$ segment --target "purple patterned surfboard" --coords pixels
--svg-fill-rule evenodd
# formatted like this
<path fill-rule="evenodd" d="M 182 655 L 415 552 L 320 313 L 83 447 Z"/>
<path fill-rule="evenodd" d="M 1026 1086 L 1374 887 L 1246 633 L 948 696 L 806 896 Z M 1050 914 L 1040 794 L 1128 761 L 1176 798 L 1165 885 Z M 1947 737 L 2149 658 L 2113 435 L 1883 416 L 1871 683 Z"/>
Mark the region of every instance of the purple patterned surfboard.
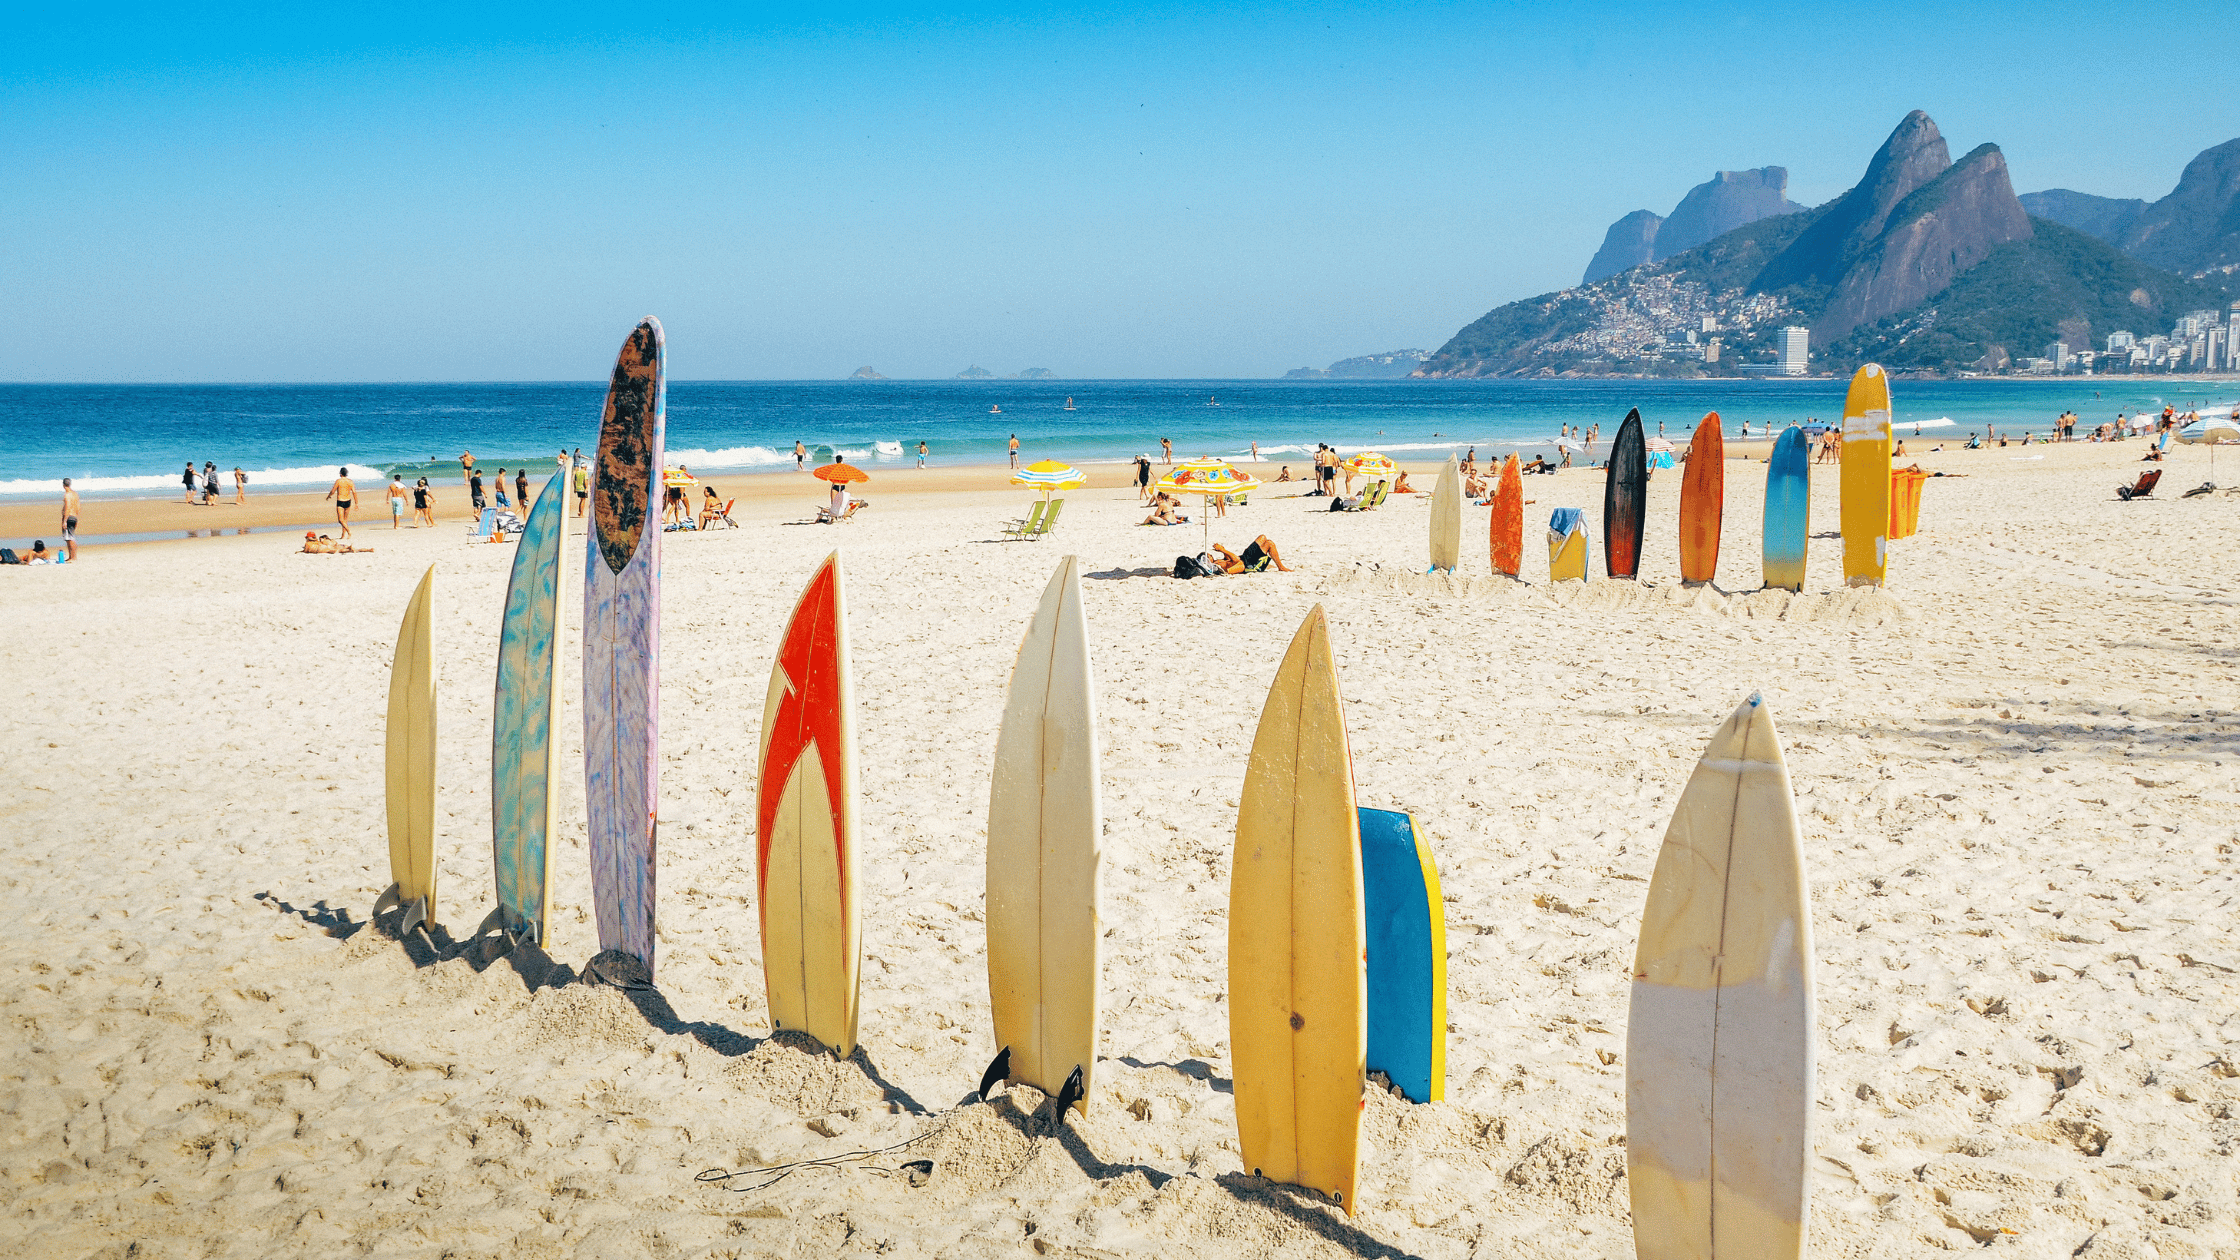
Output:
<path fill-rule="evenodd" d="M 660 528 L 654 514 L 663 457 L 665 398 L 665 347 L 660 322 L 649 316 L 634 329 L 618 355 L 605 405 L 591 480 L 592 504 L 585 556 L 583 663 L 586 801 L 596 923 L 601 955 L 627 954 L 637 965 L 610 958 L 595 959 L 593 970 L 606 980 L 631 985 L 651 984 L 654 968 Z"/>

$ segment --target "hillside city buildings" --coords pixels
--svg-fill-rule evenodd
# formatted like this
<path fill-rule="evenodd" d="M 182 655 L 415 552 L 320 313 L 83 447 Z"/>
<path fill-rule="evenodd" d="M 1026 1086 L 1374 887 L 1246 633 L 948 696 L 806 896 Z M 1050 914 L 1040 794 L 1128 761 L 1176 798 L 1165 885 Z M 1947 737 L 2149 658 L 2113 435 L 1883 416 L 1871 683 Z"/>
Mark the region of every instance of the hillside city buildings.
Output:
<path fill-rule="evenodd" d="M 2207 309 L 2188 313 L 2176 321 L 2168 335 L 2157 334 L 2140 337 L 2129 331 L 2109 332 L 2100 351 L 2058 340 L 2047 345 L 2041 355 L 2019 363 L 2017 370 L 2032 374 L 2130 372 L 2240 372 L 2240 302 L 2233 302 L 2227 311 Z"/>

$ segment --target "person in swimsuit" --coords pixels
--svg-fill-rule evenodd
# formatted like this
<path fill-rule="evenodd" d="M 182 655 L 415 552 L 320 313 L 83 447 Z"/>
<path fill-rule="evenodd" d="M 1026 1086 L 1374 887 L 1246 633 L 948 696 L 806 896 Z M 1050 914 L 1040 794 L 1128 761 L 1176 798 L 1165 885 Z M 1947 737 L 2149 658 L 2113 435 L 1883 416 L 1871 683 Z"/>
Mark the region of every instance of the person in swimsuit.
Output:
<path fill-rule="evenodd" d="M 1009 439 L 1009 451 L 1010 467 L 1016 469 L 1018 465 L 1019 442 L 1014 432 Z"/>
<path fill-rule="evenodd" d="M 517 468 L 515 478 L 516 502 L 525 518 L 530 506 L 530 502 L 526 477 L 525 468 Z"/>
<path fill-rule="evenodd" d="M 1227 573 L 1233 575 L 1245 573 L 1264 559 L 1277 570 L 1287 572 L 1293 571 L 1282 563 L 1275 544 L 1265 534 L 1256 538 L 1241 555 L 1230 551 L 1221 544 L 1212 544 L 1212 549 L 1221 556 L 1215 563 Z"/>
<path fill-rule="evenodd" d="M 194 500 L 194 496 L 197 480 L 194 467 L 191 460 L 186 463 L 182 478 L 182 483 L 184 488 L 183 502 L 191 505 Z"/>
<path fill-rule="evenodd" d="M 218 501 L 219 487 L 215 463 L 206 461 L 204 468 L 204 504 L 209 505 L 216 505 Z"/>
<path fill-rule="evenodd" d="M 424 523 L 430 527 L 434 527 L 432 503 L 433 493 L 426 478 L 418 478 L 412 492 L 415 522 L 415 529 Z"/>
<path fill-rule="evenodd" d="M 247 475 L 238 465 L 233 471 L 233 477 L 236 489 L 235 505 L 246 506 L 246 491 Z"/>
<path fill-rule="evenodd" d="M 496 506 L 501 509 L 505 509 L 511 506 L 507 493 L 506 470 L 502 465 L 496 474 L 495 488 Z"/>
<path fill-rule="evenodd" d="M 479 518 L 480 514 L 486 507 L 482 479 L 479 473 L 473 473 L 470 468 L 468 480 L 471 501 L 474 513 Z"/>
<path fill-rule="evenodd" d="M 917 465 L 921 470 L 927 467 L 928 447 L 926 442 L 922 441 L 917 444 Z"/>
<path fill-rule="evenodd" d="M 76 557 L 75 531 L 78 523 L 79 498 L 69 478 L 63 478 L 62 483 L 63 489 L 61 515 L 61 521 L 66 561 L 74 561 Z"/>
<path fill-rule="evenodd" d="M 338 477 L 325 497 L 334 501 L 337 514 L 336 518 L 343 539 L 350 539 L 349 512 L 355 500 L 355 488 L 346 466 L 338 469 Z"/>
<path fill-rule="evenodd" d="M 571 482 L 575 493 L 576 509 L 576 516 L 580 518 L 584 516 L 586 510 L 589 490 L 589 467 L 579 460 L 574 465 L 571 475 Z"/>
<path fill-rule="evenodd" d="M 401 474 L 392 473 L 392 482 L 386 487 L 386 495 L 392 514 L 392 530 L 400 528 L 405 505 L 406 491 L 401 479 Z"/>
<path fill-rule="evenodd" d="M 1136 459 L 1136 483 L 1139 494 L 1139 502 L 1148 499 L 1150 492 L 1150 461 L 1147 454 L 1140 454 Z"/>
<path fill-rule="evenodd" d="M 1164 437 L 1159 441 L 1162 448 L 1162 464 L 1172 465 L 1172 445 L 1170 440 Z"/>

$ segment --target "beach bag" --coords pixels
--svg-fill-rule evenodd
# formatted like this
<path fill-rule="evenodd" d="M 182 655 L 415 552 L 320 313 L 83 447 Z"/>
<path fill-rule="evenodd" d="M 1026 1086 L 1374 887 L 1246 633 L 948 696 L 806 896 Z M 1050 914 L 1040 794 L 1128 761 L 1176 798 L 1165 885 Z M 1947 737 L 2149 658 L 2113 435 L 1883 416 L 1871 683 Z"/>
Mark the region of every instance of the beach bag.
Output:
<path fill-rule="evenodd" d="M 1173 577 L 1186 580 L 1199 576 L 1196 558 L 1188 555 L 1177 556 L 1173 571 Z"/>
<path fill-rule="evenodd" d="M 1227 576 L 1226 572 L 1207 555 L 1202 553 L 1193 559 L 1200 577 L 1220 577 Z"/>

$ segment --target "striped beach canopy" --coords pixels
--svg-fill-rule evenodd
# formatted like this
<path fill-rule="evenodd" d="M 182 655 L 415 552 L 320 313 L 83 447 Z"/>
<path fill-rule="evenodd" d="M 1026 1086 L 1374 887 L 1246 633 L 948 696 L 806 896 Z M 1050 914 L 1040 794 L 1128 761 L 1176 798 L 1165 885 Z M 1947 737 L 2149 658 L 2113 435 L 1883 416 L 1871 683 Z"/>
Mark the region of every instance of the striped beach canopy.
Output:
<path fill-rule="evenodd" d="M 1398 465 L 1383 454 L 1373 451 L 1363 451 L 1340 462 L 1340 467 L 1347 473 L 1372 479 L 1395 477 L 1399 471 Z"/>
<path fill-rule="evenodd" d="M 1041 489 L 1045 495 L 1054 490 L 1078 488 L 1086 484 L 1086 476 L 1077 468 L 1052 460 L 1044 460 L 1022 469 L 1014 470 L 1010 476 L 1010 484 L 1031 486 Z"/>
<path fill-rule="evenodd" d="M 1169 493 L 1209 496 L 1243 494 L 1258 486 L 1259 481 L 1222 460 L 1209 457 L 1203 457 L 1174 467 L 1157 482 L 1157 489 Z"/>

